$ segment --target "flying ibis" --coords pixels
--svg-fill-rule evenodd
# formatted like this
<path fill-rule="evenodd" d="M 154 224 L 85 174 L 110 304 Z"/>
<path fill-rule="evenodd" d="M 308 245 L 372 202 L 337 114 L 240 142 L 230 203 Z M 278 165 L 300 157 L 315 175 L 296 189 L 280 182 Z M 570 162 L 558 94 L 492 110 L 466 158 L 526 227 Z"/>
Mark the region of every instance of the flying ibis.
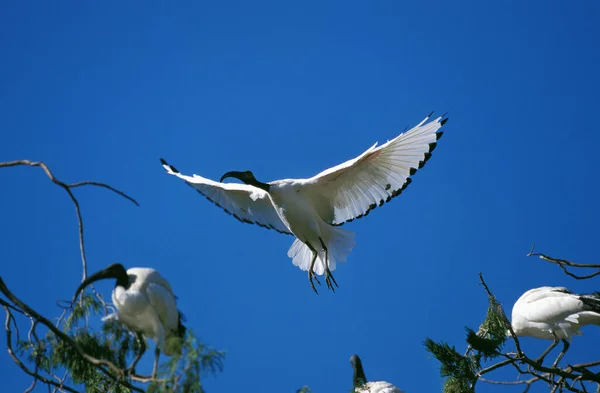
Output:
<path fill-rule="evenodd" d="M 309 283 L 316 293 L 313 278 L 320 284 L 317 275 L 325 275 L 326 286 L 334 292 L 333 285 L 338 286 L 331 272 L 336 269 L 336 263 L 345 261 L 355 245 L 353 232 L 338 227 L 345 223 L 368 215 L 370 211 L 399 195 L 412 181 L 410 177 L 428 161 L 442 133 L 437 131 L 448 121 L 442 116 L 428 122 L 431 114 L 413 128 L 378 147 L 376 143 L 359 156 L 322 172 L 308 179 L 285 179 L 264 183 L 256 179 L 251 171 L 233 171 L 225 173 L 218 182 L 197 175 L 189 176 L 181 174 L 177 169 L 161 158 L 161 162 L 168 173 L 178 177 L 194 188 L 208 199 L 242 222 L 254 224 L 297 237 L 287 253 L 294 265 L 308 272 Z M 238 178 L 244 183 L 223 183 L 223 179 Z"/>
<path fill-rule="evenodd" d="M 569 340 L 575 335 L 582 335 L 580 327 L 591 324 L 600 325 L 600 293 L 590 294 L 576 294 L 564 287 L 555 287 L 545 286 L 526 291 L 515 303 L 512 310 L 512 327 L 515 335 L 532 337 L 551 340 L 555 342 L 536 360 L 541 363 L 546 354 L 558 344 L 559 340 L 563 342 L 563 349 L 561 354 L 555 362 L 555 366 L 569 346 Z"/>
<path fill-rule="evenodd" d="M 153 340 L 156 346 L 153 373 L 153 378 L 156 378 L 159 356 L 161 352 L 169 356 L 178 355 L 167 343 L 171 337 L 184 338 L 186 329 L 182 322 L 182 314 L 177 310 L 176 298 L 168 281 L 152 268 L 137 267 L 126 270 L 123 265 L 116 263 L 90 276 L 80 284 L 75 293 L 75 298 L 85 287 L 98 280 L 112 278 L 116 280 L 115 286 L 112 292 L 112 301 L 116 309 L 116 315 L 112 314 L 102 320 L 116 319 L 125 326 L 136 333 Z M 145 351 L 144 339 L 141 339 L 142 346 Z"/>
<path fill-rule="evenodd" d="M 353 377 L 353 382 L 354 392 L 359 393 L 404 393 L 403 391 L 392 384 L 384 381 L 368 381 L 364 372 L 361 359 L 358 355 L 355 354 L 350 357 L 350 362 L 354 370 Z"/>

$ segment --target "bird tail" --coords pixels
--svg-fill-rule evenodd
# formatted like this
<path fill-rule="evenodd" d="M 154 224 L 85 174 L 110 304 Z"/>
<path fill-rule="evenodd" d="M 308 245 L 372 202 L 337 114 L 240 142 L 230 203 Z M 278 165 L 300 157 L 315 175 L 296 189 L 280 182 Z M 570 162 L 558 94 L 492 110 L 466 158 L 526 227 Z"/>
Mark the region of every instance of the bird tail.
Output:
<path fill-rule="evenodd" d="M 334 271 L 337 263 L 345 263 L 348 255 L 350 254 L 355 245 L 354 236 L 356 235 L 352 232 L 338 227 L 333 227 L 329 226 L 327 231 L 322 231 L 324 239 L 323 240 L 328 250 L 329 270 Z M 305 271 L 309 270 L 312 259 L 312 252 L 308 246 L 297 238 L 290 248 L 287 255 L 292 259 L 294 265 Z M 314 271 L 317 275 L 323 275 L 325 272 L 325 252 L 321 246 L 313 247 L 319 252 L 315 262 Z"/>
<path fill-rule="evenodd" d="M 184 342 L 187 329 L 183 324 L 183 321 L 185 321 L 185 316 L 178 310 L 178 326 L 176 331 L 170 332 L 166 339 L 166 344 L 164 348 L 164 354 L 168 356 L 180 356 L 182 353 L 183 342 Z"/>
<path fill-rule="evenodd" d="M 600 292 L 596 292 L 596 293 L 580 295 L 580 299 L 583 303 L 586 310 L 587 311 L 592 311 L 600 314 Z"/>

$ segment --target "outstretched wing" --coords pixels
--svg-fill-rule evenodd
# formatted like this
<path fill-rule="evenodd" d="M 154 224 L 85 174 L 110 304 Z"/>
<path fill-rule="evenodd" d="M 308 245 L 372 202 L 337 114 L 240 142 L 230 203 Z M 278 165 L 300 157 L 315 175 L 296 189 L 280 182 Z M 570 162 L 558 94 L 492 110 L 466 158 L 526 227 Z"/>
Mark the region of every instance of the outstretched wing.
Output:
<path fill-rule="evenodd" d="M 197 175 L 189 176 L 183 175 L 174 167 L 168 164 L 165 160 L 161 159 L 164 168 L 170 174 L 178 177 L 194 188 L 212 202 L 237 219 L 242 222 L 258 225 L 268 229 L 273 229 L 281 233 L 288 234 L 292 234 L 281 220 L 271 203 L 269 196 L 264 190 L 250 185 L 234 183 L 220 183 Z"/>
<path fill-rule="evenodd" d="M 302 190 L 305 196 L 311 199 L 319 209 L 319 213 L 324 220 L 335 225 L 341 225 L 346 222 L 365 216 L 373 209 L 384 204 L 400 194 L 412 181 L 410 177 L 415 174 L 418 169 L 422 168 L 430 157 L 442 133 L 437 131 L 446 123 L 447 118 L 440 117 L 426 124 L 431 114 L 415 127 L 378 147 L 376 143 L 360 156 L 328 169 L 307 180 Z"/>

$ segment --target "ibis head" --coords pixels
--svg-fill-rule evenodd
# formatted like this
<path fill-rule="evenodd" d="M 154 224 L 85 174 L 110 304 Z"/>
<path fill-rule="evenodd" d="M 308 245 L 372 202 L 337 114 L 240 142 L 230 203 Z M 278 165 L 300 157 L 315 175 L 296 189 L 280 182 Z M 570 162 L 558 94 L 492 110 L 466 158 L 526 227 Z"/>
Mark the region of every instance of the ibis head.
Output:
<path fill-rule="evenodd" d="M 270 187 L 270 184 L 263 183 L 257 180 L 252 172 L 248 170 L 240 172 L 241 171 L 231 171 L 226 173 L 221 177 L 220 182 L 223 182 L 224 179 L 230 177 L 236 178 L 240 180 L 246 184 L 254 186 L 268 192 Z"/>
<path fill-rule="evenodd" d="M 365 375 L 360 357 L 354 353 L 350 358 L 350 362 L 353 368 L 354 372 L 353 379 L 353 383 L 354 387 L 359 387 L 367 383 L 366 375 Z"/>
<path fill-rule="evenodd" d="M 90 276 L 82 282 L 76 291 L 74 298 L 76 298 L 81 291 L 87 286 L 96 281 L 103 279 L 113 278 L 116 279 L 116 286 L 122 286 L 126 289 L 129 285 L 129 280 L 127 272 L 123 265 L 117 263 L 111 265 L 104 269 Z"/>

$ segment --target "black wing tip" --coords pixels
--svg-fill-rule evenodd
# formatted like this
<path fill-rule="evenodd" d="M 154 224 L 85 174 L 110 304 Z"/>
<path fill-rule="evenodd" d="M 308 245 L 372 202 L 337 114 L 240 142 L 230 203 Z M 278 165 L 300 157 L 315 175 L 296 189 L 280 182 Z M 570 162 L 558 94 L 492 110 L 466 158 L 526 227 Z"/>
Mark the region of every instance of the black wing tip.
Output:
<path fill-rule="evenodd" d="M 180 173 L 175 167 L 169 164 L 162 158 L 160 158 L 160 161 L 163 166 L 165 166 L 169 167 L 170 170 L 176 173 Z"/>
<path fill-rule="evenodd" d="M 424 153 L 424 159 L 418 162 L 417 168 L 411 167 L 409 170 L 409 174 L 401 188 L 392 191 L 386 199 L 382 199 L 377 203 L 371 204 L 367 210 L 362 214 L 339 223 L 332 223 L 333 226 L 340 226 L 344 224 L 366 216 L 375 208 L 389 202 L 394 198 L 401 194 L 408 186 L 412 181 L 411 176 L 415 175 L 418 170 L 424 167 L 426 162 L 431 158 L 433 152 L 437 146 L 437 142 L 429 143 L 429 151 Z M 440 139 L 445 132 L 440 131 L 435 133 L 436 141 Z M 442 127 L 449 119 L 447 116 L 440 121 Z M 390 185 L 386 184 L 385 189 L 387 192 L 390 188 Z M 434 112 L 433 110 L 427 117 L 429 118 Z M 447 115 L 445 113 L 442 117 Z"/>
<path fill-rule="evenodd" d="M 386 199 L 381 199 L 378 203 L 374 203 L 370 204 L 368 208 L 364 213 L 347 220 L 338 223 L 332 222 L 331 225 L 336 226 L 342 226 L 342 225 L 367 216 L 370 212 L 379 206 L 380 207 L 389 202 L 394 198 L 401 194 L 412 182 L 412 179 L 409 177 L 407 177 L 401 188 L 393 191 L 391 193 Z M 413 170 L 416 172 L 416 169 L 410 168 Z M 385 189 L 388 190 L 388 188 Z"/>

